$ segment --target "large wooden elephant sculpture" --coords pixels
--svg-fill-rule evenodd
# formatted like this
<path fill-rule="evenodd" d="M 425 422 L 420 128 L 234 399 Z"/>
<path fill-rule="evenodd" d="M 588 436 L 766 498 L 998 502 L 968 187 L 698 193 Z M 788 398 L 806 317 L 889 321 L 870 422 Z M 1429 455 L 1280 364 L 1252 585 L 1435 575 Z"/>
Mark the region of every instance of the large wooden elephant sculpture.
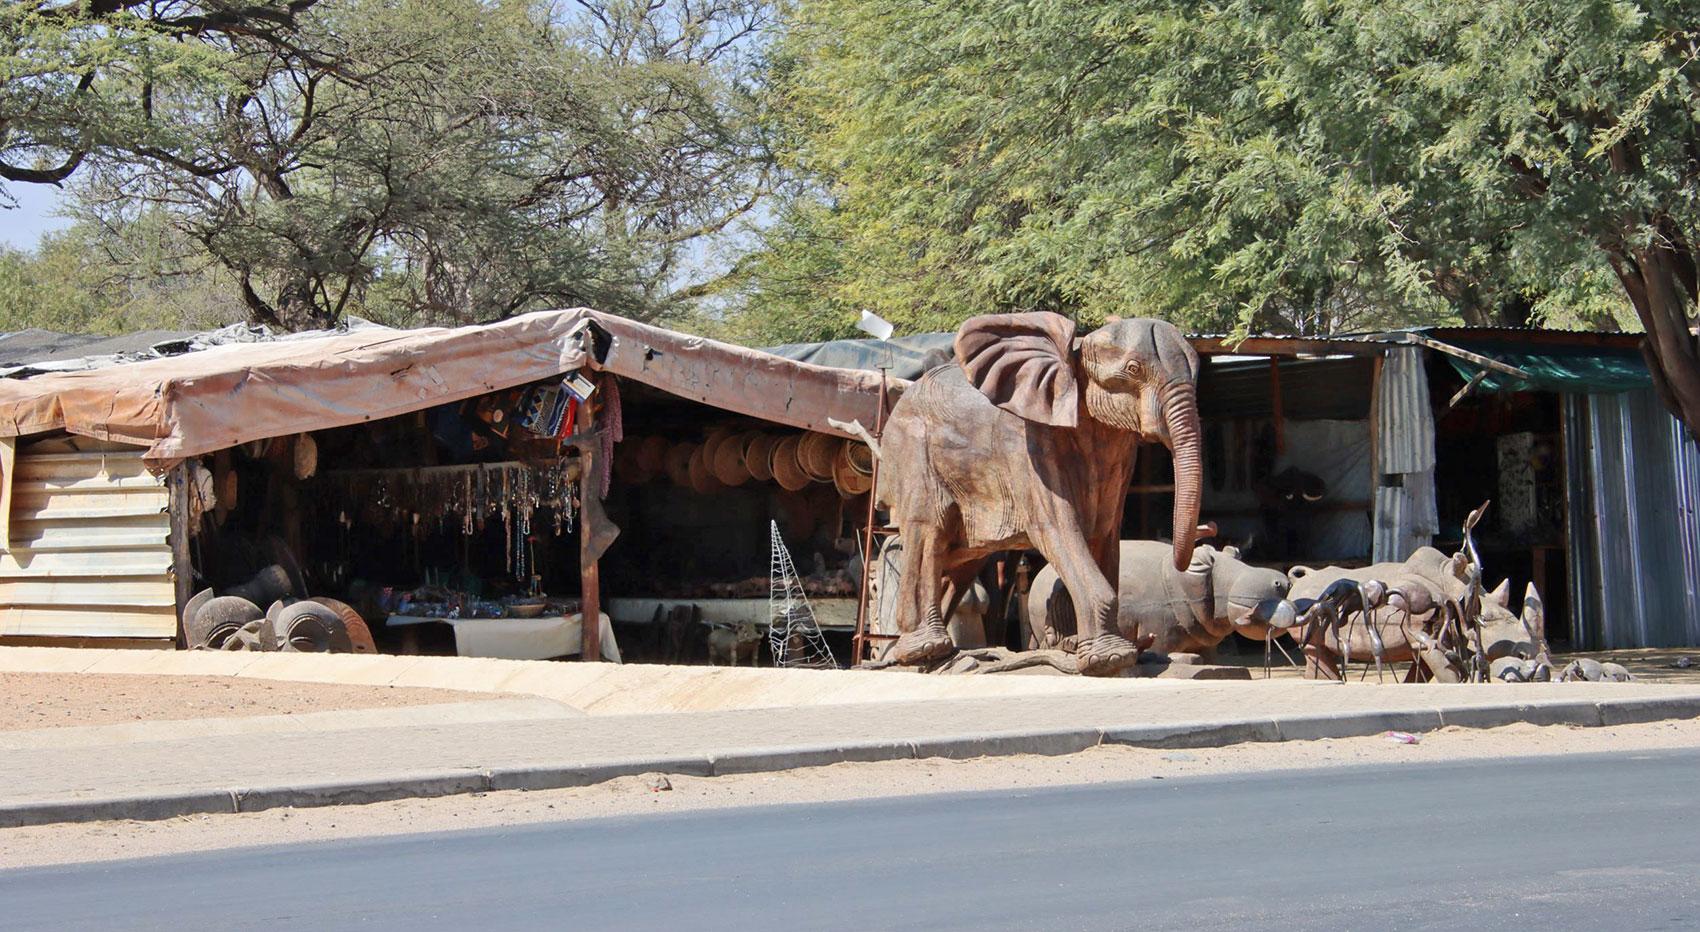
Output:
<path fill-rule="evenodd" d="M 1200 433 L 1196 388 L 1200 361 L 1181 331 L 1166 322 L 1144 319 L 1115 320 L 1076 341 L 1074 323 L 1050 312 L 975 317 L 962 325 L 955 340 L 955 363 L 929 371 L 894 405 L 881 441 L 882 475 L 880 496 L 904 540 L 905 563 L 897 605 L 899 636 L 891 656 L 901 664 L 923 663 L 950 655 L 954 649 L 944 621 L 990 554 L 1015 549 L 1037 548 L 1058 570 L 1082 622 L 1077 653 L 1081 673 L 1113 676 L 1138 661 L 1138 649 L 1116 629 L 1118 544 L 1125 495 L 1140 442 L 1162 442 L 1175 454 L 1172 561 L 1178 569 L 1189 565 L 1198 531 L 1201 476 Z"/>

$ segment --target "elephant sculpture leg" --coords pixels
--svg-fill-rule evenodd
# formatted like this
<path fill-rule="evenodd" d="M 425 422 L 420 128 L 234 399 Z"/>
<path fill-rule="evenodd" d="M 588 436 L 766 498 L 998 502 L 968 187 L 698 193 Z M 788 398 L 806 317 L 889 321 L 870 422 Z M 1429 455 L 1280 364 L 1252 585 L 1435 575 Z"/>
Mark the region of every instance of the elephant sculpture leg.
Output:
<path fill-rule="evenodd" d="M 950 655 L 954 648 L 947 631 L 943 609 L 944 585 L 942 566 L 946 545 L 946 537 L 933 528 L 920 527 L 913 540 L 904 542 L 904 568 L 900 578 L 898 600 L 901 635 L 893 646 L 892 657 L 901 664 L 927 663 Z"/>
<path fill-rule="evenodd" d="M 1119 632 L 1117 621 L 1117 594 L 1108 580 L 1116 575 L 1113 566 L 1108 576 L 1080 531 L 1068 517 L 1058 515 L 1050 526 L 1033 535 L 1035 545 L 1055 567 L 1073 601 L 1079 634 L 1076 654 L 1080 672 L 1089 675 L 1114 675 L 1138 662 L 1139 648 Z"/>

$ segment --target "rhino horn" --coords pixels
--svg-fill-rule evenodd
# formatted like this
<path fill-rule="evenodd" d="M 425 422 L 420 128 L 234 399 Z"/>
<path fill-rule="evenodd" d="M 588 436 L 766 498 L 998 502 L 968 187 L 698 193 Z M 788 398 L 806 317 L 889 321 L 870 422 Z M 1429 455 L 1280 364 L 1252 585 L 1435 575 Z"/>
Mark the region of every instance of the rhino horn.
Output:
<path fill-rule="evenodd" d="M 1536 585 L 1532 582 L 1527 585 L 1522 613 L 1520 619 L 1540 655 L 1549 657 L 1550 653 L 1546 642 L 1545 633 L 1544 603 Z"/>
<path fill-rule="evenodd" d="M 1494 589 L 1489 593 L 1488 598 L 1495 603 L 1504 608 L 1509 608 L 1510 585 L 1510 581 L 1507 577 Z"/>

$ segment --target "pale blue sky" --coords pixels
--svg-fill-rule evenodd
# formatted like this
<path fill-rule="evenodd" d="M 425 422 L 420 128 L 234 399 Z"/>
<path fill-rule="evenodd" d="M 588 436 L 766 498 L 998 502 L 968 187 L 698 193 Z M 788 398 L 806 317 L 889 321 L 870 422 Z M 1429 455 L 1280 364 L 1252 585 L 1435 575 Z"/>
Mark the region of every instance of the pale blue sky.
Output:
<path fill-rule="evenodd" d="M 7 184 L 5 193 L 17 203 L 16 207 L 0 207 L 0 243 L 20 248 L 34 248 L 43 233 L 68 226 L 69 220 L 53 215 L 62 194 L 59 188 L 50 185 L 30 184 Z"/>

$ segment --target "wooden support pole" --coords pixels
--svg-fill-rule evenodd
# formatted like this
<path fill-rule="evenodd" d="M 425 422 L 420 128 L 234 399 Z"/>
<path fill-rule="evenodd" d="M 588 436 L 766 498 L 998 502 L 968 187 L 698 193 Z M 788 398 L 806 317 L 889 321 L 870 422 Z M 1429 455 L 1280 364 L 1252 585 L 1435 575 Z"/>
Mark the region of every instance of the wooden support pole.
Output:
<path fill-rule="evenodd" d="M 1278 455 L 1285 452 L 1286 445 L 1283 403 L 1279 369 L 1279 357 L 1271 356 L 1269 360 L 1270 385 L 1273 423 L 1275 434 L 1275 448 Z"/>
<path fill-rule="evenodd" d="M 178 623 L 178 647 L 187 647 L 183 625 L 185 608 L 193 592 L 193 568 L 189 537 L 190 501 L 189 467 L 187 461 L 169 469 L 166 478 L 168 495 L 169 543 L 172 554 L 171 574 L 174 586 L 174 598 Z"/>

